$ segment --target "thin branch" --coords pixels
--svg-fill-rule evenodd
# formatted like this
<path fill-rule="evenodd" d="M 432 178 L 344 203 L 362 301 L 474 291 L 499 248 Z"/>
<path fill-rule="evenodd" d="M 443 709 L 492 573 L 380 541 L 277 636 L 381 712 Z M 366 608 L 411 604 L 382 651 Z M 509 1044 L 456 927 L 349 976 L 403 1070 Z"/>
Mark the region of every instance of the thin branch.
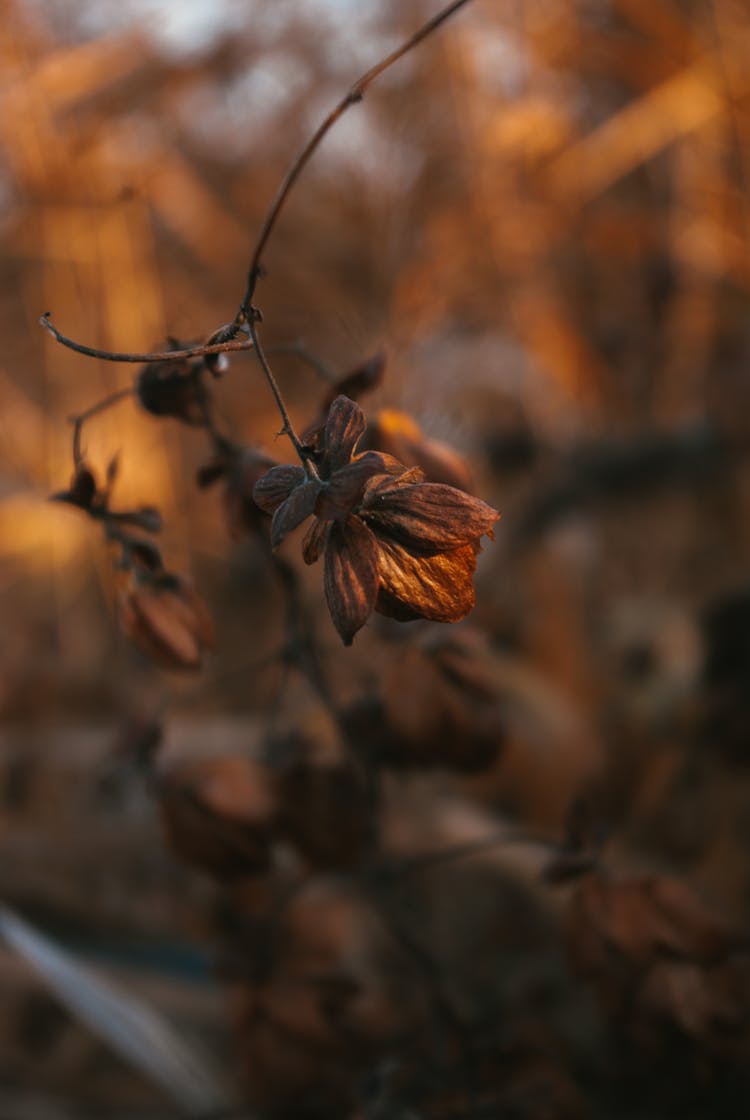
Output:
<path fill-rule="evenodd" d="M 230 328 L 236 331 L 252 317 L 251 304 L 257 281 L 262 271 L 261 258 L 274 227 L 288 196 L 304 168 L 327 133 L 349 107 L 361 101 L 369 85 L 387 69 L 422 41 L 458 10 L 466 4 L 469 0 L 455 0 L 451 4 L 429 20 L 404 43 L 375 65 L 359 78 L 323 121 L 291 165 L 280 185 L 265 218 L 249 264 L 246 290 L 234 323 Z"/>
<path fill-rule="evenodd" d="M 112 362 L 143 363 L 171 361 L 238 351 L 245 351 L 253 348 L 253 343 L 250 339 L 238 340 L 232 337 L 223 342 L 195 346 L 179 350 L 171 350 L 146 353 L 114 352 L 87 346 L 76 342 L 63 334 L 51 323 L 50 312 L 40 317 L 39 323 L 62 345 L 84 355 Z"/>
<path fill-rule="evenodd" d="M 138 363 L 165 362 L 255 348 L 283 420 L 283 430 L 289 437 L 308 474 L 315 477 L 316 471 L 292 425 L 278 385 L 258 342 L 257 325 L 259 314 L 251 304 L 257 281 L 262 272 L 261 258 L 285 202 L 302 171 L 330 129 L 350 106 L 361 101 L 369 85 L 387 69 L 421 42 L 468 2 L 468 0 L 455 0 L 425 23 L 409 39 L 364 73 L 330 112 L 296 158 L 283 178 L 264 220 L 249 263 L 246 290 L 235 319 L 214 332 L 208 344 L 184 349 L 145 353 L 113 352 L 83 345 L 65 336 L 52 324 L 49 311 L 40 318 L 40 324 L 62 345 L 84 355 L 108 361 Z M 250 339 L 236 340 L 241 330 L 250 334 Z"/>
<path fill-rule="evenodd" d="M 255 313 L 251 312 L 248 323 L 252 344 L 274 397 L 283 422 L 282 432 L 288 436 L 293 445 L 297 455 L 308 474 L 312 477 L 317 477 L 317 470 L 305 451 L 304 447 L 293 426 L 277 382 L 258 339 L 257 324 Z"/>
<path fill-rule="evenodd" d="M 116 391 L 81 413 L 70 417 L 69 421 L 74 425 L 73 438 L 73 458 L 76 468 L 80 465 L 84 458 L 81 446 L 81 435 L 84 424 L 93 417 L 107 410 L 124 399 L 133 395 L 134 389 L 129 387 Z"/>

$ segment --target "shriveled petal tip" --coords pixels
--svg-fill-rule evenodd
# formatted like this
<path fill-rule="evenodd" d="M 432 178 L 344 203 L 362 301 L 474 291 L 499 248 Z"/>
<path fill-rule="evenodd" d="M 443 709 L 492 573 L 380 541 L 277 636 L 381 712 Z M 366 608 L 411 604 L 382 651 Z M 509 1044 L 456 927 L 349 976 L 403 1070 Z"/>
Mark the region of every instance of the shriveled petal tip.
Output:
<path fill-rule="evenodd" d="M 286 500 L 294 489 L 302 484 L 306 478 L 305 470 L 300 466 L 282 464 L 273 467 L 262 476 L 255 484 L 253 488 L 253 499 L 260 508 L 268 513 L 274 513 L 279 506 Z"/>
<path fill-rule="evenodd" d="M 415 556 L 397 542 L 377 537 L 380 592 L 375 609 L 380 613 L 405 621 L 411 619 L 422 618 L 443 622 L 457 622 L 471 611 L 476 602 L 472 578 L 476 563 L 477 546 L 468 544 L 453 550 L 426 557 Z"/>
<path fill-rule="evenodd" d="M 276 510 L 272 519 L 270 537 L 272 548 L 277 548 L 289 533 L 295 529 L 313 513 L 320 489 L 320 482 L 316 479 L 305 481 L 293 489 L 286 500 Z"/>
<path fill-rule="evenodd" d="M 365 623 L 374 609 L 378 591 L 378 552 L 376 540 L 370 530 L 355 516 L 344 522 L 333 522 L 330 527 L 325 554 L 324 586 L 327 603 L 333 622 L 345 645 L 351 645 L 355 634 Z"/>
<path fill-rule="evenodd" d="M 451 486 L 433 483 L 418 483 L 414 485 L 400 486 L 397 479 L 395 485 L 381 487 L 371 495 L 362 515 L 375 531 L 409 548 L 426 554 L 453 550 L 469 543 L 477 544 L 482 535 L 490 533 L 500 514 L 485 502 Z"/>
<path fill-rule="evenodd" d="M 346 396 L 341 395 L 335 398 L 330 407 L 325 425 L 323 441 L 328 463 L 329 475 L 349 463 L 366 428 L 366 418 L 360 406 Z"/>

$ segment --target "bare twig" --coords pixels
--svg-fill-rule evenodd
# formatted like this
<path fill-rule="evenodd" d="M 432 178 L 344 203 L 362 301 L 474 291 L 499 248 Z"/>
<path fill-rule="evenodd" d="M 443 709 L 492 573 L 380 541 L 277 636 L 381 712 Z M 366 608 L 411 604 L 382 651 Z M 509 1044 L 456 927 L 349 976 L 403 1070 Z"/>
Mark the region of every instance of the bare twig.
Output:
<path fill-rule="evenodd" d="M 175 349 L 145 353 L 123 352 L 114 352 L 87 346 L 77 342 L 66 336 L 52 324 L 49 311 L 39 319 L 40 324 L 62 345 L 72 350 L 87 356 L 107 361 L 140 364 L 144 363 L 172 361 L 239 351 L 245 351 L 253 348 L 253 343 L 250 339 L 238 340 L 234 337 L 222 342 L 194 346 L 179 350 Z"/>
<path fill-rule="evenodd" d="M 303 445 L 293 426 L 277 382 L 264 353 L 257 334 L 257 324 L 255 315 L 251 314 L 248 325 L 253 345 L 266 378 L 273 394 L 283 422 L 282 432 L 288 436 L 294 447 L 296 453 L 308 474 L 312 477 L 317 477 L 316 467 L 305 452 Z"/>
<path fill-rule="evenodd" d="M 274 227 L 287 198 L 301 173 L 327 133 L 349 107 L 361 101 L 369 85 L 387 69 L 422 41 L 458 10 L 466 4 L 469 0 L 456 0 L 429 20 L 404 43 L 375 65 L 359 78 L 323 121 L 291 165 L 278 189 L 265 218 L 249 264 L 246 290 L 234 323 L 237 331 L 251 316 L 251 303 L 257 281 L 262 271 L 261 258 Z"/>
<path fill-rule="evenodd" d="M 140 363 L 164 362 L 254 348 L 273 394 L 283 421 L 282 431 L 289 436 L 297 454 L 309 475 L 315 477 L 316 471 L 292 425 L 277 382 L 259 345 L 257 331 L 260 314 L 251 304 L 256 284 L 262 272 L 261 258 L 284 204 L 301 173 L 327 133 L 350 106 L 361 101 L 369 85 L 387 69 L 421 42 L 468 2 L 468 0 L 454 0 L 450 4 L 425 23 L 409 39 L 364 73 L 354 84 L 326 117 L 288 169 L 269 207 L 250 259 L 245 292 L 236 317 L 213 333 L 208 344 L 184 349 L 146 353 L 112 352 L 80 344 L 64 335 L 52 324 L 49 312 L 41 317 L 40 324 L 61 344 L 84 355 L 109 361 Z M 250 335 L 249 339 L 237 340 L 236 336 L 242 331 Z"/>

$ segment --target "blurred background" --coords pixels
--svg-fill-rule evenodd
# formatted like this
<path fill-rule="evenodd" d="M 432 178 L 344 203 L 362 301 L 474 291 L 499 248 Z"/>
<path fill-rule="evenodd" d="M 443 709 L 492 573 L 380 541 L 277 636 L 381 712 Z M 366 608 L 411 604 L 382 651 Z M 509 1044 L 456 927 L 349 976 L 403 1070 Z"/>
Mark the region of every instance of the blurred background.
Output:
<path fill-rule="evenodd" d="M 491 773 L 464 783 L 461 794 L 548 836 L 560 836 L 577 797 L 597 780 L 596 827 L 613 837 L 614 858 L 685 874 L 719 909 L 744 926 L 750 906 L 748 783 L 750 631 L 750 10 L 744 0 L 476 0 L 381 78 L 331 132 L 298 183 L 268 245 L 257 296 L 268 346 L 302 345 L 341 375 L 382 347 L 389 357 L 385 381 L 365 406 L 408 411 L 428 438 L 449 443 L 472 464 L 476 492 L 503 512 L 496 539 L 479 558 L 476 615 L 505 715 L 503 758 Z M 168 567 L 189 573 L 216 616 L 219 650 L 197 679 L 167 679 L 126 643 L 112 619 L 112 563 L 93 524 L 46 497 L 71 480 L 71 417 L 132 380 L 135 367 L 89 359 L 58 346 L 37 324 L 45 311 L 65 334 L 95 347 L 141 352 L 175 339 L 201 339 L 235 314 L 254 237 L 289 161 L 352 81 L 438 9 L 426 0 L 193 0 L 179 4 L 147 0 L 6 0 L 0 40 L 0 582 L 0 897 L 91 960 L 103 961 L 162 1010 L 205 1037 L 230 1071 L 221 995 L 211 973 L 213 890 L 166 855 L 147 788 L 123 760 L 133 737 L 164 716 L 170 743 L 246 743 L 286 687 L 258 670 L 279 641 L 281 600 L 264 585 L 256 543 L 231 539 L 218 491 L 194 486 L 209 451 L 202 433 L 146 414 L 129 399 L 85 427 L 86 457 L 100 474 L 119 451 L 116 506 L 157 504 L 166 519 L 162 542 Z M 8 949 L 1 954 L 0 1111 L 3 1117 L 73 1117 L 164 1106 L 65 1014 Z M 236 355 L 215 393 L 221 430 L 288 461 L 271 398 L 250 355 Z M 277 353 L 273 363 L 300 429 L 317 416 L 326 389 L 295 353 Z M 323 611 L 320 637 L 345 688 L 377 656 L 378 623 L 362 634 L 348 662 Z M 285 712 L 310 701 L 285 692 Z M 304 575 L 319 598 L 320 570 Z"/>

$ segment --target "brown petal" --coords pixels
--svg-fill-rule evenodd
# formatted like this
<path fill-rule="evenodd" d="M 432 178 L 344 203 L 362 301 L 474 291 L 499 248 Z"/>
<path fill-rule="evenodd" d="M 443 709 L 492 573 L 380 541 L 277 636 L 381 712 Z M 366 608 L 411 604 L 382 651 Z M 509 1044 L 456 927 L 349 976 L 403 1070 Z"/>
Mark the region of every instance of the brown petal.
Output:
<path fill-rule="evenodd" d="M 324 586 L 327 603 L 335 626 L 346 645 L 351 645 L 355 634 L 366 622 L 374 608 L 378 590 L 378 550 L 375 537 L 359 518 L 353 517 L 346 522 L 333 522 L 330 527 L 325 556 Z"/>
<path fill-rule="evenodd" d="M 425 478 L 424 471 L 419 467 L 406 468 L 400 461 L 385 453 L 380 453 L 388 464 L 388 473 L 371 478 L 366 489 L 363 502 L 363 507 L 368 508 L 376 503 L 383 493 L 398 488 L 424 482 Z"/>
<path fill-rule="evenodd" d="M 445 622 L 458 622 L 474 607 L 475 599 L 472 577 L 476 561 L 476 547 L 472 544 L 428 557 L 415 556 L 395 541 L 377 538 L 380 590 L 375 608 L 378 612 L 403 621 L 419 618 Z"/>
<path fill-rule="evenodd" d="M 332 474 L 329 481 L 323 484 L 315 511 L 320 520 L 344 520 L 351 515 L 359 504 L 369 481 L 375 476 L 381 476 L 391 468 L 390 457 L 377 452 L 368 452 L 355 458 L 349 463 Z"/>
<path fill-rule="evenodd" d="M 320 489 L 320 482 L 316 479 L 311 479 L 294 488 L 287 499 L 276 510 L 272 519 L 270 536 L 272 548 L 277 548 L 289 533 L 295 529 L 307 518 L 313 514 Z"/>
<path fill-rule="evenodd" d="M 452 487 L 441 484 L 421 483 L 417 485 L 382 487 L 369 498 L 367 511 L 362 514 L 378 534 L 383 533 L 412 550 L 419 550 L 426 553 L 447 551 L 478 540 L 484 534 L 490 534 L 500 514 L 482 501 Z"/>
<path fill-rule="evenodd" d="M 330 526 L 327 522 L 321 521 L 314 519 L 305 536 L 302 544 L 303 558 L 307 565 L 311 565 L 318 560 L 326 545 Z"/>
<path fill-rule="evenodd" d="M 327 455 L 329 476 L 349 463 L 366 428 L 366 419 L 363 411 L 355 402 L 344 396 L 338 396 L 331 405 L 325 425 L 324 438 L 324 447 Z"/>
<path fill-rule="evenodd" d="M 288 498 L 294 488 L 302 484 L 306 477 L 304 469 L 299 466 L 283 464 L 273 467 L 256 482 L 253 489 L 253 498 L 257 505 L 267 513 L 274 513 L 279 506 Z"/>

